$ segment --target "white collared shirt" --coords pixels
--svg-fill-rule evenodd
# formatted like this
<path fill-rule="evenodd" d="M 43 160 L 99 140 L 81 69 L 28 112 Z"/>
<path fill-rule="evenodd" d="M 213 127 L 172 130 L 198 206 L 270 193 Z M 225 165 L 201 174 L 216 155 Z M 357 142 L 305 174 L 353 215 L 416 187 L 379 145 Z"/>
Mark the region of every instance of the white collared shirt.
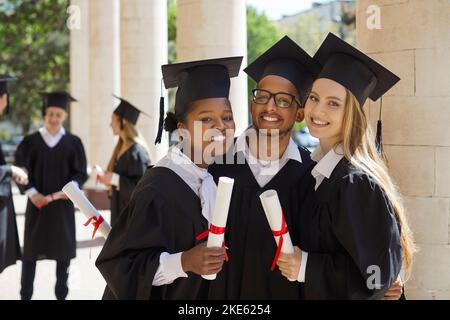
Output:
<path fill-rule="evenodd" d="M 298 147 L 291 137 L 290 141 L 284 153 L 280 159 L 270 161 L 258 160 L 249 149 L 246 137 L 253 133 L 249 130 L 255 130 L 254 128 L 250 128 L 237 138 L 233 153 L 241 152 L 243 153 L 252 172 L 261 189 L 272 180 L 272 179 L 286 164 L 291 159 L 302 163 L 301 156 Z M 298 276 L 296 281 L 304 282 L 306 270 L 306 266 L 308 255 L 308 253 L 302 251 L 301 263 Z"/>
<path fill-rule="evenodd" d="M 194 164 L 191 159 L 184 154 L 177 146 L 170 148 L 168 154 L 159 161 L 154 167 L 165 167 L 176 173 L 194 192 L 201 199 L 202 214 L 210 224 L 215 202 L 217 187 L 213 179 L 212 175 L 208 173 L 207 169 L 203 169 Z M 164 252 L 160 256 L 159 265 L 152 283 L 153 286 L 160 286 L 173 283 L 177 278 L 189 276 L 183 270 L 181 262 L 181 258 L 182 252 L 171 254 Z"/>
<path fill-rule="evenodd" d="M 234 154 L 241 152 L 243 153 L 252 172 L 255 179 L 261 188 L 271 181 L 274 176 L 284 167 L 289 160 L 294 160 L 302 163 L 301 156 L 298 147 L 291 137 L 290 141 L 283 155 L 279 159 L 268 161 L 270 160 L 260 160 L 254 156 L 248 146 L 247 139 L 246 139 L 249 135 L 249 140 L 252 141 L 251 135 L 254 134 L 254 128 L 249 128 L 237 138 L 234 148 Z"/>
<path fill-rule="evenodd" d="M 61 126 L 60 130 L 54 135 L 50 134 L 50 132 L 45 128 L 47 127 L 43 127 L 38 130 L 47 146 L 50 148 L 54 148 L 60 141 L 62 138 L 66 133 L 65 129 Z M 26 195 L 31 198 L 33 196 L 39 192 L 34 187 L 25 191 Z"/>
<path fill-rule="evenodd" d="M 39 132 L 44 140 L 48 147 L 52 148 L 56 146 L 64 135 L 66 134 L 64 127 L 61 127 L 59 131 L 54 135 L 50 134 L 50 132 L 44 127 L 39 129 Z"/>
<path fill-rule="evenodd" d="M 323 152 L 320 146 L 311 154 L 311 159 L 316 162 L 317 162 L 316 166 L 312 169 L 311 173 L 316 180 L 315 189 L 316 191 L 325 178 L 329 179 L 331 175 L 335 168 L 344 156 L 342 146 L 338 145 L 330 150 L 327 154 L 323 154 Z"/>

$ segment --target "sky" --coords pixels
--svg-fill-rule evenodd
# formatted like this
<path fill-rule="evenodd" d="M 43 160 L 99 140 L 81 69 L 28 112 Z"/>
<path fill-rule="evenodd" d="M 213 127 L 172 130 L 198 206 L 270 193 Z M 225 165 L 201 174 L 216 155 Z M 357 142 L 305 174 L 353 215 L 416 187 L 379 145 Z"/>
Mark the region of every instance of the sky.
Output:
<path fill-rule="evenodd" d="M 265 12 L 270 20 L 276 20 L 280 18 L 284 15 L 292 15 L 310 8 L 313 2 L 329 2 L 329 0 L 246 0 L 247 5 L 250 5 L 256 8 L 261 12 Z"/>

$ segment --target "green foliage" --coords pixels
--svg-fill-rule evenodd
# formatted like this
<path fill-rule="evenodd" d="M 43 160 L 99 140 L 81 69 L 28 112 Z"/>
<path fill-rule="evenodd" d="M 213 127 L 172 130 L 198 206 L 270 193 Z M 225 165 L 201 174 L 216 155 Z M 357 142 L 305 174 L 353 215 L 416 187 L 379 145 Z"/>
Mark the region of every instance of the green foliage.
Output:
<path fill-rule="evenodd" d="M 252 7 L 247 7 L 247 36 L 248 64 L 252 63 L 257 58 L 274 44 L 280 38 L 280 34 L 275 24 L 269 20 L 265 14 L 258 13 L 256 9 Z M 255 82 L 249 78 L 248 84 L 249 98 L 251 95 L 251 90 L 255 88 Z"/>
<path fill-rule="evenodd" d="M 176 61 L 176 6 L 176 1 L 174 0 L 169 0 L 168 3 L 168 40 L 169 54 L 168 59 L 169 63 L 175 63 Z"/>
<path fill-rule="evenodd" d="M 70 33 L 66 25 L 68 0 L 0 0 L 0 73 L 8 73 L 16 76 L 20 79 L 10 85 L 12 112 L 12 120 L 20 125 L 26 135 L 33 125 L 41 119 L 41 109 L 42 103 L 38 92 L 49 90 L 67 90 L 69 82 L 69 61 Z"/>

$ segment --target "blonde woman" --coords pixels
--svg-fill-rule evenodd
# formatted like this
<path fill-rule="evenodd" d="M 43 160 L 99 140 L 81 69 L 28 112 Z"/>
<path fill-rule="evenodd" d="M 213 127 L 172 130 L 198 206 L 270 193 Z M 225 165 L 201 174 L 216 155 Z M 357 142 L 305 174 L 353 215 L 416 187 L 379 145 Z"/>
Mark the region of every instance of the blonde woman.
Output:
<path fill-rule="evenodd" d="M 410 271 L 414 249 L 411 232 L 408 226 L 400 196 L 381 157 L 377 152 L 372 134 L 362 107 L 368 97 L 375 101 L 399 81 L 398 77 L 350 45 L 330 33 L 314 57 L 323 67 L 313 86 L 305 107 L 305 117 L 311 134 L 320 139 L 320 146 L 311 156 L 316 163 L 311 172 L 310 192 L 304 201 L 296 225 L 295 235 L 298 239 L 299 246 L 292 255 L 281 255 L 278 265 L 283 275 L 289 278 L 299 278 L 303 280 L 302 290 L 304 299 L 381 299 L 389 288 L 397 279 L 403 268 L 407 276 Z"/>
<path fill-rule="evenodd" d="M 135 187 L 145 172 L 150 163 L 148 147 L 144 139 L 135 126 L 142 111 L 139 110 L 124 99 L 118 98 L 121 102 L 112 115 L 110 124 L 114 135 L 119 136 L 119 139 L 110 160 L 105 174 L 98 177 L 99 181 L 109 188 L 111 199 L 111 223 L 113 227 L 122 210 L 127 204 Z"/>

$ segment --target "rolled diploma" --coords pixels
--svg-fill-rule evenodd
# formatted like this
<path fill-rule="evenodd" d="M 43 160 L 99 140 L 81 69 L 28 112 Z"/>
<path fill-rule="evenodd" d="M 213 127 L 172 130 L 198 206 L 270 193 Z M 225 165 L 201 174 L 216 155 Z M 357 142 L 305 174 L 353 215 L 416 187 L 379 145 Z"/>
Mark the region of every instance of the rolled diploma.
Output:
<path fill-rule="evenodd" d="M 268 190 L 260 195 L 260 199 L 267 219 L 269 223 L 270 227 L 272 231 L 277 231 L 281 230 L 282 226 L 282 209 L 276 190 Z M 281 249 L 282 253 L 290 254 L 294 253 L 292 242 L 290 237 L 289 232 L 283 235 L 283 245 Z M 280 236 L 274 236 L 275 241 L 278 246 Z M 291 281 L 295 281 L 295 279 L 290 279 Z"/>
<path fill-rule="evenodd" d="M 96 173 L 98 176 L 102 176 L 104 175 L 104 171 L 103 170 L 99 165 L 95 165 L 94 168 L 96 172 Z"/>
<path fill-rule="evenodd" d="M 64 186 L 62 190 L 80 211 L 84 214 L 87 219 L 89 219 L 94 216 L 99 219 L 100 214 L 85 196 L 79 188 L 75 182 L 72 181 Z M 105 219 L 101 224 L 98 230 L 103 237 L 107 238 L 111 228 L 108 222 Z"/>
<path fill-rule="evenodd" d="M 213 214 L 212 219 L 212 223 L 214 226 L 223 228 L 226 227 L 227 220 L 228 214 L 232 193 L 234 183 L 234 179 L 226 177 L 220 177 L 217 190 L 215 205 Z M 209 233 L 207 243 L 207 247 L 222 247 L 224 239 L 224 234 L 217 235 L 215 234 Z M 207 280 L 212 280 L 216 279 L 216 274 L 211 275 L 203 275 L 202 277 Z"/>

